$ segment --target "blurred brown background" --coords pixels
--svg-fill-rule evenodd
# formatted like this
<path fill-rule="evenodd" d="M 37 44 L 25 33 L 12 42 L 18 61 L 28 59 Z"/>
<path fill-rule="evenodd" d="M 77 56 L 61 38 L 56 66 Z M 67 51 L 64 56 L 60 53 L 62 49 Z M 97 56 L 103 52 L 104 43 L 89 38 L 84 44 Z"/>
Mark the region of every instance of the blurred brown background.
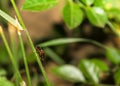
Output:
<path fill-rule="evenodd" d="M 53 24 L 56 23 L 62 22 L 61 21 L 61 11 L 63 10 L 61 10 L 64 5 L 64 0 L 58 0 L 60 1 L 59 5 L 56 6 L 56 7 L 46 11 L 42 12 L 33 12 L 25 11 L 20 9 L 22 5 L 24 2 L 24 0 L 17 0 L 17 4 L 19 8 L 22 15 L 24 21 L 29 31 L 32 38 L 33 39 L 38 39 L 46 36 L 50 36 L 49 35 L 51 32 L 52 27 L 53 29 Z M 13 10 L 11 10 L 11 14 L 14 16 L 15 14 Z"/>

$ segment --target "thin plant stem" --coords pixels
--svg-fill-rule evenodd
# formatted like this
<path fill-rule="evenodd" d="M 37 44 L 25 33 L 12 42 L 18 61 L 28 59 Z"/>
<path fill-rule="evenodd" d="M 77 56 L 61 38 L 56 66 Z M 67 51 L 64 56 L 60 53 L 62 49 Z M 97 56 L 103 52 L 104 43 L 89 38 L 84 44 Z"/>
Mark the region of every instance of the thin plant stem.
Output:
<path fill-rule="evenodd" d="M 48 86 L 50 86 L 50 82 L 49 81 L 46 73 L 43 67 L 38 55 L 35 48 L 34 47 L 34 46 L 31 39 L 27 30 L 26 31 L 26 32 L 29 42 L 31 46 L 32 50 L 34 53 L 36 57 L 36 59 L 40 69 L 41 69 L 41 71 L 46 81 L 47 85 Z"/>
<path fill-rule="evenodd" d="M 18 58 L 17 53 L 17 48 L 19 48 L 15 45 L 17 45 L 16 38 L 17 40 L 16 36 L 17 38 L 16 29 L 12 24 L 8 24 L 8 28 L 10 40 L 10 46 L 12 53 L 13 54 L 15 58 L 14 58 L 17 63 L 18 61 L 18 59 L 17 56 Z M 16 81 L 15 85 L 18 86 L 19 86 L 19 80 L 18 82 L 17 77 L 15 73 L 14 75 L 16 79 Z M 19 64 L 16 65 L 19 67 Z"/>
<path fill-rule="evenodd" d="M 30 75 L 30 74 L 29 70 L 26 56 L 23 42 L 21 34 L 21 33 L 18 29 L 18 34 L 21 48 L 24 62 L 26 73 L 28 81 L 28 86 L 32 86 Z"/>
<path fill-rule="evenodd" d="M 17 66 L 17 64 L 12 53 L 12 51 L 11 51 L 6 38 L 3 31 L 1 25 L 0 28 L 0 34 L 2 38 L 8 53 L 13 66 L 17 77 L 18 80 L 19 78 L 19 84 L 22 80 L 22 78 Z"/>
<path fill-rule="evenodd" d="M 119 37 L 120 37 L 120 36 L 116 31 L 115 27 L 113 25 L 109 20 L 107 23 L 107 24 L 114 33 Z"/>
<path fill-rule="evenodd" d="M 85 39 L 86 42 L 94 44 L 106 50 L 108 49 L 108 47 L 96 41 L 88 39 L 87 40 Z"/>
<path fill-rule="evenodd" d="M 50 86 L 50 82 L 49 81 L 46 73 L 43 67 L 38 55 L 35 48 L 33 43 L 31 39 L 29 34 L 25 25 L 19 12 L 14 0 L 11 0 L 11 2 L 17 15 L 18 19 L 20 22 L 23 28 L 24 28 L 29 42 L 33 52 L 34 52 L 36 58 L 37 64 L 38 62 L 39 68 L 40 68 L 43 75 L 46 81 L 47 85 L 48 86 Z"/>
<path fill-rule="evenodd" d="M 80 7 L 84 9 L 86 8 L 86 6 L 82 4 L 79 0 L 75 0 L 75 1 L 78 5 Z"/>
<path fill-rule="evenodd" d="M 108 47 L 96 41 L 90 39 L 78 38 L 62 38 L 53 40 L 43 43 L 42 43 L 37 46 L 45 47 L 52 46 L 65 44 L 79 42 L 85 42 L 93 44 L 98 46 L 104 49 L 108 49 L 106 48 Z M 73 40 L 73 41 L 72 42 L 72 40 Z"/>
<path fill-rule="evenodd" d="M 49 48 L 45 48 L 44 50 L 46 54 L 47 55 L 53 60 L 60 65 L 66 64 L 65 63 L 65 61 L 60 57 L 58 57 L 60 56 L 56 54 L 53 50 Z"/>
<path fill-rule="evenodd" d="M 12 4 L 17 16 L 24 30 L 25 28 L 26 30 L 26 26 L 25 25 L 19 12 L 14 0 L 10 0 Z"/>
<path fill-rule="evenodd" d="M 18 63 L 17 55 L 17 51 L 18 47 L 16 46 L 17 44 L 16 38 L 17 39 L 16 29 L 12 24 L 8 24 L 8 28 L 10 40 L 10 47 L 14 56 L 15 57 L 17 58 L 15 58 Z"/>

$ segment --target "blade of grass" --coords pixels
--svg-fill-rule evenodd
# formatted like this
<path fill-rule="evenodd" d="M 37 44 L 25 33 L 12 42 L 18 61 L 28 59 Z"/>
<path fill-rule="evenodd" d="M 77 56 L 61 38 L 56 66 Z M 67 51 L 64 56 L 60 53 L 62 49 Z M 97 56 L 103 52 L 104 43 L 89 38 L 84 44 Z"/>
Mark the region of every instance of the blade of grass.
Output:
<path fill-rule="evenodd" d="M 14 68 L 17 78 L 18 80 L 19 78 L 18 82 L 19 80 L 19 83 L 23 81 L 20 73 L 18 69 L 17 64 L 12 53 L 12 51 L 11 51 L 6 38 L 3 31 L 1 25 L 0 28 L 0 34 L 2 38 L 8 53 L 10 57 L 10 59 Z"/>
<path fill-rule="evenodd" d="M 22 26 L 25 30 L 28 40 L 32 49 L 32 50 L 34 53 L 35 54 L 37 63 L 38 63 L 39 67 L 40 68 L 43 75 L 47 84 L 47 86 L 50 86 L 51 85 L 49 81 L 46 73 L 44 69 L 40 60 L 39 61 L 39 57 L 37 53 L 31 38 L 30 37 L 30 36 L 23 21 L 21 16 L 16 5 L 14 0 L 10 0 L 12 4 L 17 15 L 18 19 L 20 22 Z"/>
<path fill-rule="evenodd" d="M 43 67 L 38 55 L 32 41 L 27 30 L 26 29 L 26 33 L 31 47 L 33 52 L 34 52 L 35 56 L 36 56 L 36 60 L 38 64 L 40 69 L 41 69 L 41 71 L 46 81 L 47 85 L 47 86 L 51 86 L 50 82 L 49 81 L 46 73 Z"/>
<path fill-rule="evenodd" d="M 9 35 L 10 39 L 10 47 L 14 56 L 15 57 L 17 58 L 15 58 L 18 63 L 18 57 L 17 59 L 18 55 L 17 57 L 18 53 L 17 55 L 18 50 L 18 46 L 15 45 L 19 44 L 17 42 L 17 38 L 16 29 L 13 25 L 9 23 L 8 26 Z"/>
<path fill-rule="evenodd" d="M 53 50 L 49 48 L 45 48 L 44 50 L 46 54 L 47 55 L 53 60 L 57 63 L 61 65 L 65 64 L 64 60 L 62 59 L 60 59 L 62 58 L 58 56 Z"/>
<path fill-rule="evenodd" d="M 31 45 L 32 50 L 34 53 L 36 57 L 36 60 L 38 64 L 40 69 L 41 69 L 43 76 L 45 77 L 46 83 L 49 84 L 49 82 L 47 76 L 43 67 L 41 63 L 38 59 L 39 59 L 39 56 L 37 54 L 31 39 L 27 30 L 28 29 L 26 29 L 24 25 L 23 28 L 24 26 L 24 30 L 25 28 L 26 30 L 25 31 L 29 42 L 30 42 L 30 47 Z M 16 25 L 16 20 L 11 17 L 1 10 L 0 11 L 0 15 L 9 22 L 16 27 L 18 27 L 18 25 Z M 4 15 L 5 15 L 5 16 L 4 17 Z M 50 85 L 48 85 L 48 86 L 49 86 Z"/>
<path fill-rule="evenodd" d="M 9 22 L 8 27 L 9 34 L 10 40 L 10 46 L 12 53 L 13 54 L 15 58 L 14 58 L 17 63 L 18 63 L 18 52 L 17 54 L 18 50 L 17 51 L 18 47 L 19 46 L 15 46 L 18 44 L 16 40 L 17 40 L 16 28 L 11 24 Z M 17 81 L 16 82 L 15 85 L 18 86 L 19 86 L 19 82 Z M 17 78 L 18 77 L 14 77 L 16 78 L 16 81 L 17 80 Z M 19 64 L 16 65 L 19 67 Z M 15 76 L 15 73 L 14 75 Z"/>
<path fill-rule="evenodd" d="M 25 25 L 19 12 L 14 0 L 10 0 L 12 4 L 17 16 L 24 30 L 25 28 L 26 30 L 26 26 Z"/>
<path fill-rule="evenodd" d="M 23 42 L 21 34 L 21 33 L 18 29 L 18 34 L 21 48 L 23 56 L 24 63 L 27 77 L 28 81 L 28 86 L 32 86 L 30 75 L 30 74 L 29 70 L 26 56 Z"/>
<path fill-rule="evenodd" d="M 16 21 L 11 17 L 7 14 L 1 10 L 0 11 L 0 16 L 2 16 L 2 17 L 13 25 L 16 26 Z"/>
<path fill-rule="evenodd" d="M 38 45 L 38 46 L 43 47 L 47 47 L 51 46 L 60 45 L 72 43 L 81 42 L 85 42 L 94 44 L 102 48 L 107 49 L 107 47 L 98 42 L 97 42 L 93 40 L 81 38 L 59 38 L 61 39 L 56 39 L 45 42 Z"/>

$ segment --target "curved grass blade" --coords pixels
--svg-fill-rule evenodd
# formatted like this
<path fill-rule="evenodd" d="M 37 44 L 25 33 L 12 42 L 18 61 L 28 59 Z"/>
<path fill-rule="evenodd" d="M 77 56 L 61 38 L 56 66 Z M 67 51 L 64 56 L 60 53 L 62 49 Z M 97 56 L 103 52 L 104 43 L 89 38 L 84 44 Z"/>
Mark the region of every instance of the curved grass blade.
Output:
<path fill-rule="evenodd" d="M 107 49 L 107 47 L 95 41 L 89 39 L 79 38 L 58 38 L 60 39 L 56 39 L 45 42 L 38 45 L 38 46 L 43 47 L 54 46 L 58 45 L 62 45 L 72 43 L 81 42 L 85 42 L 94 44 L 105 49 Z"/>

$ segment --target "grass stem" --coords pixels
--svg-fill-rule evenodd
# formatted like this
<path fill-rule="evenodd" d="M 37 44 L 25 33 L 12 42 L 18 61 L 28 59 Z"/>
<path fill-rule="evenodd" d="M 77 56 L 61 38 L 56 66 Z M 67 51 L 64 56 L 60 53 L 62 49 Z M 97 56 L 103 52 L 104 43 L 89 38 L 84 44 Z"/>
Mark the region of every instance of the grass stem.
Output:
<path fill-rule="evenodd" d="M 45 71 L 40 60 L 35 48 L 29 35 L 28 31 L 26 29 L 26 33 L 31 47 L 33 52 L 34 52 L 35 56 L 36 56 L 36 60 L 39 66 L 39 68 L 40 68 L 43 75 L 46 81 L 47 85 L 48 86 L 50 86 L 50 83 L 47 76 Z"/>
<path fill-rule="evenodd" d="M 11 2 L 17 15 L 18 19 L 20 22 L 23 28 L 24 29 L 25 29 L 26 34 L 31 47 L 33 52 L 34 52 L 36 58 L 37 64 L 38 62 L 39 68 L 40 68 L 43 75 L 47 84 L 47 86 L 50 86 L 50 83 L 47 76 L 45 71 L 40 60 L 35 48 L 33 43 L 31 39 L 29 34 L 25 25 L 19 12 L 14 0 L 11 0 Z"/>
<path fill-rule="evenodd" d="M 26 27 L 23 21 L 18 9 L 16 5 L 14 0 L 10 0 L 12 4 L 17 16 L 19 21 L 20 21 L 21 25 L 22 25 L 23 29 L 26 29 Z"/>
<path fill-rule="evenodd" d="M 12 52 L 14 56 L 15 57 L 17 57 L 15 59 L 18 63 L 18 57 L 17 59 L 18 56 L 17 51 L 18 53 L 18 48 L 17 43 L 18 45 L 17 38 L 16 29 L 12 24 L 8 24 L 8 28 L 10 40 L 10 47 Z"/>
<path fill-rule="evenodd" d="M 46 54 L 47 55 L 53 60 L 60 65 L 66 64 L 65 63 L 65 61 L 58 55 L 51 49 L 49 48 L 44 48 L 44 50 Z"/>
<path fill-rule="evenodd" d="M 107 23 L 107 24 L 110 28 L 112 31 L 113 33 L 114 31 L 115 35 L 117 35 L 119 38 L 120 36 L 116 31 L 115 27 L 113 25 L 109 20 Z"/>
<path fill-rule="evenodd" d="M 23 42 L 22 38 L 21 33 L 22 32 L 18 31 L 18 34 L 21 48 L 24 62 L 26 73 L 28 81 L 28 86 L 32 86 L 30 74 L 29 70 L 26 56 Z"/>
<path fill-rule="evenodd" d="M 19 83 L 22 82 L 22 78 L 17 66 L 17 64 L 12 53 L 12 51 L 11 51 L 6 38 L 3 31 L 1 25 L 0 28 L 0 34 L 2 38 L 8 53 L 10 57 L 10 59 L 14 68 L 17 78 L 18 80 L 19 78 Z"/>

